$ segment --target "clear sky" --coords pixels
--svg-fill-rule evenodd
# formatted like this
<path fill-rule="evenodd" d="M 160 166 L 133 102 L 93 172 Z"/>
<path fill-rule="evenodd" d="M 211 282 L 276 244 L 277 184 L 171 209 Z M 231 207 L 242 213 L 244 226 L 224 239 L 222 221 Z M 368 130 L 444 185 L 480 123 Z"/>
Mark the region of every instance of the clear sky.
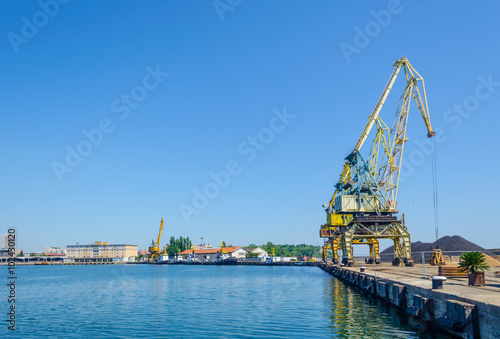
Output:
<path fill-rule="evenodd" d="M 235 245 L 265 242 L 323 244 L 317 233 L 326 216 L 322 204 L 330 200 L 347 152 L 354 146 L 399 57 L 406 56 L 425 80 L 431 121 L 436 133 L 438 174 L 440 236 L 458 234 L 484 247 L 500 247 L 495 197 L 500 188 L 498 176 L 500 84 L 499 3 L 494 1 L 471 2 L 377 1 L 137 1 L 0 1 L 1 104 L 0 137 L 1 166 L 0 231 L 4 234 L 11 225 L 17 229 L 19 246 L 26 251 L 42 251 L 43 247 L 102 241 L 136 244 L 145 249 L 157 234 L 161 216 L 165 219 L 164 239 L 186 235 L 199 244 L 201 238 L 215 246 L 222 240 Z M 414 241 L 434 241 L 431 158 L 427 150 L 426 128 L 413 103 L 408 124 L 408 137 L 398 200 Z M 399 77 L 380 116 L 390 124 L 405 81 Z M 369 143 L 361 150 L 366 154 Z"/>

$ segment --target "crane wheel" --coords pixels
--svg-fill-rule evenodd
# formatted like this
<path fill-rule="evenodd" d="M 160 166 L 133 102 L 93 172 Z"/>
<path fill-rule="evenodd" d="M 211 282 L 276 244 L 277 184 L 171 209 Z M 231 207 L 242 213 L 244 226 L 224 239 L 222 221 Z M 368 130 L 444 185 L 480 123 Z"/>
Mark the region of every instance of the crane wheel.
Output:
<path fill-rule="evenodd" d="M 404 262 L 405 266 L 410 267 L 414 267 L 414 261 L 411 259 L 405 259 Z"/>
<path fill-rule="evenodd" d="M 392 266 L 400 266 L 402 262 L 400 258 L 395 258 L 392 262 Z"/>

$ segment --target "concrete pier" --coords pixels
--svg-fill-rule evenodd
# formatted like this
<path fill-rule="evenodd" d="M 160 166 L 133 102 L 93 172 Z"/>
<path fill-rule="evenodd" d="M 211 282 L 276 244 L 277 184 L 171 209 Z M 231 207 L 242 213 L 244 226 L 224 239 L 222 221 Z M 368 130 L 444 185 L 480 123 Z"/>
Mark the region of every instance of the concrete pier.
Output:
<path fill-rule="evenodd" d="M 319 267 L 336 277 L 352 285 L 369 292 L 397 307 L 403 309 L 411 316 L 417 317 L 454 335 L 464 338 L 500 338 L 500 278 L 493 277 L 493 275 L 486 277 L 486 287 L 476 287 L 468 286 L 466 278 L 451 278 L 445 281 L 442 289 L 432 289 L 432 279 L 422 276 L 422 267 L 395 267 L 383 264 L 365 268 L 363 273 L 359 272 L 359 267 L 342 267 L 328 263 L 320 263 Z M 427 267 L 427 271 L 437 270 L 437 267 Z"/>

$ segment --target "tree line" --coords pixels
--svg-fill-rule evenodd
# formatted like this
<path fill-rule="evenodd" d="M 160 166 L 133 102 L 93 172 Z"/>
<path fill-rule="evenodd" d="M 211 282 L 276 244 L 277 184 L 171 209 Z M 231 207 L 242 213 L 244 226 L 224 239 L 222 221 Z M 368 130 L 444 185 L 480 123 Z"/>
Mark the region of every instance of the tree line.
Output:
<path fill-rule="evenodd" d="M 185 238 L 181 236 L 178 239 L 173 236 L 172 236 L 169 243 L 167 247 L 167 252 L 169 256 L 172 256 L 177 254 L 178 253 L 182 252 L 187 249 L 191 249 L 193 245 L 192 246 L 192 242 L 189 238 L 189 237 Z"/>
<path fill-rule="evenodd" d="M 294 245 L 282 244 L 284 245 L 273 244 L 272 242 L 268 242 L 260 246 L 260 247 L 271 254 L 273 247 L 275 256 L 296 257 L 306 256 L 307 257 L 321 257 L 321 250 L 320 246 L 308 245 L 304 244 Z M 181 236 L 178 239 L 172 236 L 167 247 L 167 251 L 168 255 L 173 256 L 188 249 L 191 249 L 193 245 L 191 240 L 187 237 L 185 238 Z M 245 248 L 255 248 L 259 246 L 255 244 L 250 244 Z"/>
<path fill-rule="evenodd" d="M 294 257 L 306 256 L 307 257 L 313 257 L 311 256 L 320 257 L 321 255 L 321 250 L 320 246 L 308 245 L 304 244 L 296 245 L 287 245 L 289 244 L 281 245 L 273 244 L 272 242 L 268 242 L 260 246 L 269 253 L 274 249 L 275 256 Z M 248 247 L 252 248 L 258 246 L 254 244 L 250 244 Z"/>

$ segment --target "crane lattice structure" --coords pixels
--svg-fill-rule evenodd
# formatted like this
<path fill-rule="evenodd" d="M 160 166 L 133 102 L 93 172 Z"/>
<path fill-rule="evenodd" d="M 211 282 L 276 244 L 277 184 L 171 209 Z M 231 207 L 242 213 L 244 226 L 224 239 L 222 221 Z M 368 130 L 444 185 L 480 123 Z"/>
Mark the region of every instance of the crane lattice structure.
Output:
<path fill-rule="evenodd" d="M 394 256 L 393 265 L 399 265 L 403 263 L 408 266 L 412 266 L 410 234 L 404 220 L 404 214 L 401 220 L 397 215 L 397 193 L 404 147 L 406 140 L 406 129 L 410 104 L 413 98 L 421 114 L 427 129 L 427 136 L 431 137 L 435 135 L 430 122 L 423 78 L 411 65 L 405 56 L 393 64 L 395 68 L 363 131 L 354 148 L 345 159 L 346 162 L 330 202 L 326 204 L 327 222 L 320 228 L 320 237 L 326 238 L 323 250 L 323 260 L 326 261 L 327 250 L 331 248 L 335 264 L 339 261 L 338 250 L 342 249 L 342 263 L 352 266 L 354 262 L 352 244 L 367 244 L 370 248 L 370 256 L 369 263 L 380 263 L 379 239 L 392 239 L 394 243 Z M 405 71 L 406 85 L 400 100 L 390 129 L 378 116 L 401 69 Z M 360 150 L 375 124 L 376 132 L 366 161 L 361 155 Z"/>

